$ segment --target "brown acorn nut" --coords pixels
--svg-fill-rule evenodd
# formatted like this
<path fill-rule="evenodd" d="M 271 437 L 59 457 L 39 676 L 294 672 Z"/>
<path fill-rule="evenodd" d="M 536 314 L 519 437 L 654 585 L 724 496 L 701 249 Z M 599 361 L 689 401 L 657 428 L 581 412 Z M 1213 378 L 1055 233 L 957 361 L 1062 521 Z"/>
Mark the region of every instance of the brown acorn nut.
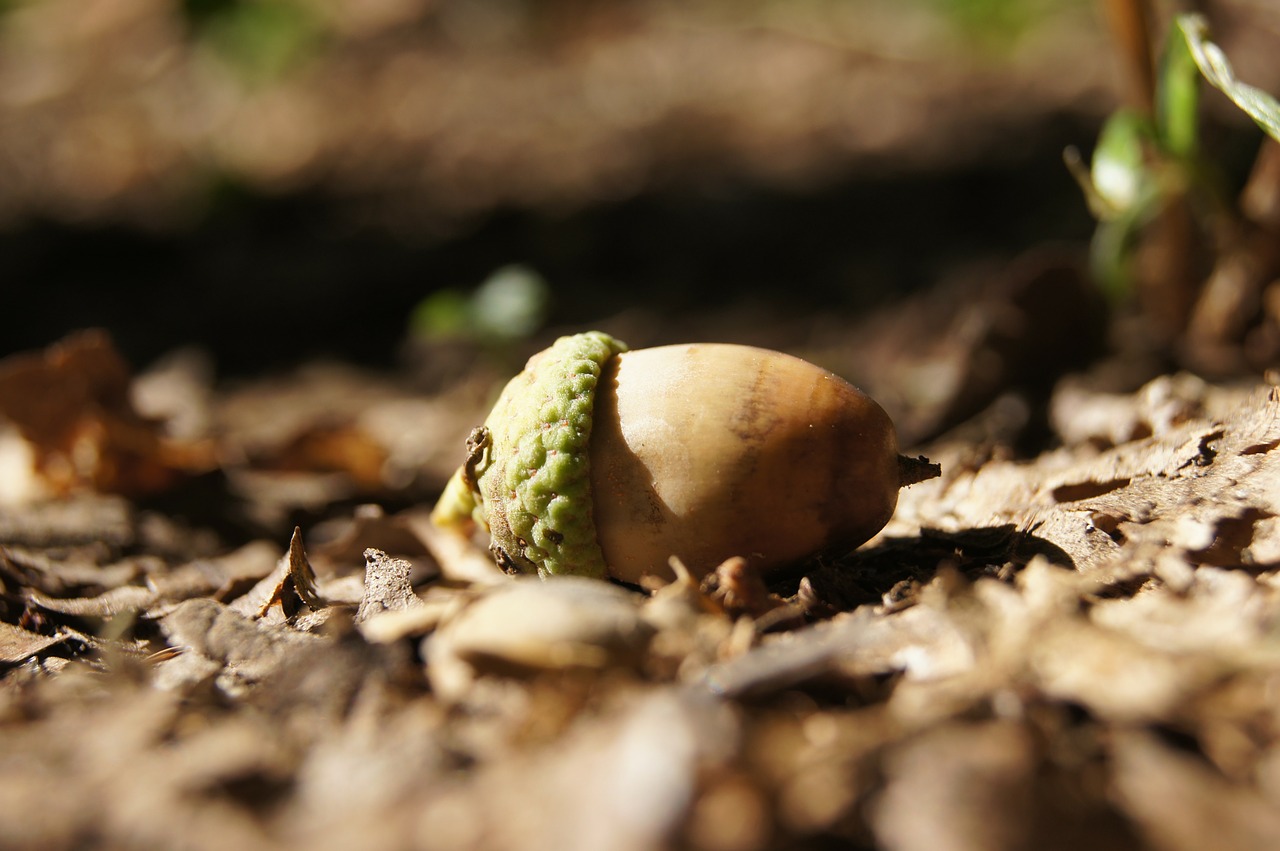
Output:
<path fill-rule="evenodd" d="M 457 472 L 432 515 L 439 524 L 457 524 L 472 518 L 490 530 L 498 564 L 515 572 L 604 576 L 635 584 L 645 574 L 671 577 L 669 558 L 675 555 L 698 576 L 730 557 L 743 556 L 765 571 L 825 553 L 838 554 L 851 550 L 877 533 L 893 515 L 899 488 L 940 474 L 937 465 L 899 455 L 893 423 L 877 403 L 844 380 L 799 358 L 753 347 L 724 344 L 687 344 L 632 351 L 606 335 L 591 332 L 562 339 L 538 356 L 507 387 L 484 427 L 473 432 L 467 463 Z"/>

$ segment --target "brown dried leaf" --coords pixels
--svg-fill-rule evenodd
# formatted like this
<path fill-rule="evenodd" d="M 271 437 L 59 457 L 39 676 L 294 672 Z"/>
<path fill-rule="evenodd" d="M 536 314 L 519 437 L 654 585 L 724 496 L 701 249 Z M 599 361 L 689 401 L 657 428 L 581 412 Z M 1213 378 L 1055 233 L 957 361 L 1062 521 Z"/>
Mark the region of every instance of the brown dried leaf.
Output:
<path fill-rule="evenodd" d="M 302 601 L 314 611 L 318 611 L 328 605 L 319 592 L 314 571 L 306 555 L 301 538 L 301 528 L 295 526 L 290 542 L 287 556 L 289 567 L 288 574 L 294 589 Z"/>
<path fill-rule="evenodd" d="M 1031 250 L 999 272 L 916 295 L 905 305 L 865 322 L 858 331 L 865 338 L 848 364 L 836 365 L 836 372 L 851 379 L 892 412 L 904 444 L 913 445 L 933 438 L 975 416 L 1008 443 L 1016 438 L 1029 419 L 1025 403 L 1014 401 L 1010 391 L 1045 394 L 1058 377 L 1092 359 L 1103 341 L 1105 312 L 1098 292 L 1074 259 L 1056 250 Z M 847 328 L 841 328 L 840 348 L 848 353 Z"/>
<path fill-rule="evenodd" d="M 1250 401 L 1218 421 L 1192 420 L 1169 427 L 1162 434 L 1124 443 L 1098 454 L 1066 449 L 1046 454 L 1029 463 L 993 461 L 976 470 L 962 470 L 902 491 L 897 514 L 882 535 L 905 534 L 922 526 L 941 525 L 948 531 L 1007 524 L 1056 548 L 1080 570 L 1101 567 L 1121 555 L 1140 562 L 1149 573 L 1170 542 L 1183 541 L 1187 559 L 1195 563 L 1243 565 L 1247 560 L 1255 522 L 1280 515 L 1280 455 L 1272 451 L 1280 442 L 1280 397 L 1272 390 L 1255 391 Z M 1200 524 L 1193 540 L 1187 537 L 1188 523 Z M 1230 536 L 1222 536 L 1223 523 L 1236 525 Z"/>
<path fill-rule="evenodd" d="M 1034 786 L 1030 782 L 1037 762 L 1029 732 L 1017 725 L 999 722 L 975 725 L 959 724 L 931 731 L 892 751 L 886 758 L 887 786 L 871 814 L 875 832 L 881 846 L 904 851 L 996 851 L 1029 847 Z"/>
<path fill-rule="evenodd" d="M 419 812 L 418 835 L 431 838 L 429 848 L 547 851 L 609 848 L 618 851 L 639 851 L 667 847 L 694 800 L 702 774 L 724 763 L 737 746 L 739 726 L 733 709 L 704 695 L 672 688 L 659 688 L 631 696 L 600 718 L 585 717 L 552 746 L 492 763 L 467 781 L 428 800 Z"/>
<path fill-rule="evenodd" d="M 1141 828 L 1150 846 L 1161 851 L 1199 851 L 1210 847 L 1224 851 L 1271 851 L 1280 837 L 1280 810 L 1252 789 L 1226 781 L 1208 765 L 1194 756 L 1177 752 L 1150 735 L 1137 732 L 1118 733 L 1114 747 L 1115 768 L 1114 780 L 1117 803 Z"/>
<path fill-rule="evenodd" d="M 44 610 L 76 616 L 107 618 L 128 611 L 145 611 L 164 603 L 172 603 L 198 596 L 213 594 L 233 583 L 262 576 L 275 560 L 273 548 L 263 543 L 249 545 L 220 558 L 196 561 L 167 570 L 157 565 L 122 565 L 132 570 L 127 578 L 132 579 L 145 567 L 153 568 L 144 574 L 146 585 L 118 585 L 96 596 L 70 598 L 56 597 L 33 588 L 26 591 L 28 601 Z"/>
<path fill-rule="evenodd" d="M 1122 635 L 1076 623 L 1068 622 L 1047 630 L 1039 636 L 1030 651 L 1030 660 L 1038 687 L 1055 699 L 1082 704 L 1100 716 L 1121 723 L 1162 721 L 1173 718 L 1190 696 L 1220 675 L 1219 669 L 1211 660 L 1158 651 L 1136 643 Z"/>
<path fill-rule="evenodd" d="M 226 397 L 218 409 L 218 420 L 229 447 L 261 476 L 273 476 L 285 481 L 303 474 L 334 474 L 349 487 L 366 493 L 410 487 L 416 483 L 437 487 L 454 471 L 468 430 L 483 417 L 487 391 L 482 385 L 428 400 L 380 375 L 333 364 L 307 366 L 291 376 L 255 382 Z"/>
<path fill-rule="evenodd" d="M 940 676 L 972 663 L 963 637 L 949 617 L 924 606 L 886 616 L 866 606 L 815 626 L 766 638 L 761 645 L 730 661 L 712 668 L 703 674 L 706 687 L 723 697 L 744 698 L 776 692 L 837 673 L 848 677 L 880 674 L 906 669 L 922 677 Z"/>
<path fill-rule="evenodd" d="M 223 689 L 234 695 L 242 694 L 255 683 L 280 672 L 293 662 L 295 656 L 320 639 L 282 626 L 275 626 L 251 620 L 223 605 L 207 599 L 195 599 L 182 603 L 160 621 L 161 629 L 172 644 L 219 664 L 223 670 L 218 682 Z"/>
<path fill-rule="evenodd" d="M 379 550 L 371 548 L 365 551 L 366 565 L 364 594 L 355 617 L 357 623 L 362 623 L 382 612 L 393 611 L 419 606 L 421 602 L 414 592 L 409 580 L 413 565 L 406 559 L 394 558 Z"/>
<path fill-rule="evenodd" d="M 1265 809 L 1280 801 L 1280 719 L 1273 707 L 1280 662 L 1273 637 L 1280 615 L 1280 440 L 1274 403 L 1262 398 L 1222 409 L 1207 392 L 1202 403 L 1156 425 L 1151 396 L 1117 397 L 1124 425 L 1151 424 L 1153 433 L 1104 448 L 1104 438 L 1017 463 L 946 464 L 947 478 L 906 489 L 891 530 L 859 555 L 817 569 L 802 588 L 828 622 L 764 635 L 752 617 L 776 603 L 751 577 L 725 573 L 716 601 L 689 579 L 639 594 L 604 585 L 574 601 L 562 584 L 509 579 L 465 539 L 451 539 L 444 575 L 416 597 L 410 564 L 382 548 L 367 560 L 360 629 L 349 624 L 339 582 L 358 583 L 349 558 L 364 533 L 410 548 L 441 542 L 403 518 L 356 514 L 327 563 L 293 539 L 291 561 L 273 543 L 214 559 L 160 558 L 126 503 L 116 513 L 131 543 L 92 544 L 94 524 L 70 525 L 82 542 L 73 548 L 10 547 L 0 560 L 4 617 L 20 622 L 0 692 L 0 824 L 8 825 L 0 844 L 46 848 L 164 846 L 177 835 L 193 847 L 403 848 L 702 848 L 737 851 L 818 843 L 905 848 L 1167 849 L 1221 841 L 1240 848 L 1276 829 Z M 143 610 L 171 645 L 142 662 L 99 640 L 92 666 L 55 657 L 94 640 L 58 626 L 59 617 L 101 617 L 141 604 L 143 592 L 160 596 Z M 522 584 L 537 590 L 505 610 L 493 602 Z M 326 608 L 308 613 L 299 585 Z M 418 653 L 405 638 L 429 634 Z"/>
<path fill-rule="evenodd" d="M 0 363 L 0 416 L 12 422 L 34 449 L 36 467 L 49 487 L 58 495 L 85 488 L 114 493 L 145 494 L 165 490 L 186 474 L 213 469 L 214 459 L 212 444 L 166 440 L 154 424 L 138 415 L 129 398 L 131 377 L 127 366 L 103 331 L 85 331 L 71 336 L 42 352 L 9 356 Z"/>
<path fill-rule="evenodd" d="M 387 515 L 379 505 L 367 504 L 356 507 L 352 517 L 326 525 L 322 531 L 319 527 L 312 530 L 313 537 L 323 531 L 327 540 L 314 548 L 312 555 L 315 559 L 335 565 L 364 562 L 364 552 L 371 547 L 392 555 L 406 557 L 427 556 L 427 549 L 421 540 L 412 530 L 404 515 Z"/>
<path fill-rule="evenodd" d="M 260 463 L 259 468 L 279 471 L 326 472 L 339 472 L 345 474 L 360 488 L 367 491 L 376 491 L 384 487 L 383 474 L 388 459 L 386 449 L 353 423 L 333 426 L 315 426 L 278 450 L 269 460 L 269 466 Z"/>
<path fill-rule="evenodd" d="M 62 596 L 91 589 L 110 589 L 131 583 L 147 571 L 148 562 L 157 561 L 146 557 L 132 558 L 108 564 L 99 564 L 95 557 L 106 554 L 101 547 L 97 553 L 91 548 L 78 548 L 52 554 L 47 550 L 25 547 L 9 546 L 0 548 L 0 575 L 8 574 L 21 586 L 55 596 Z"/>
<path fill-rule="evenodd" d="M 428 675 L 436 692 L 451 700 L 463 696 L 475 677 L 487 674 L 531 676 L 543 671 L 630 669 L 641 663 L 653 629 L 641 618 L 638 595 L 618 587 L 590 579 L 563 577 L 551 582 L 532 577 L 522 577 L 503 585 L 484 589 L 480 596 L 427 640 Z"/>
<path fill-rule="evenodd" d="M 231 610 L 243 616 L 256 619 L 265 616 L 273 604 L 287 598 L 286 586 L 291 590 L 290 563 L 286 555 L 277 559 L 275 568 L 255 584 L 248 592 L 234 600 L 230 605 Z"/>
<path fill-rule="evenodd" d="M 70 615 L 108 618 L 125 611 L 141 611 L 153 605 L 162 598 L 160 593 L 152 588 L 136 586 L 122 586 L 95 597 L 62 599 L 50 597 L 33 590 L 28 592 L 28 599 L 34 604 L 46 610 Z"/>
<path fill-rule="evenodd" d="M 88 544 L 101 544 L 119 549 L 133 544 L 138 539 L 133 506 L 122 497 L 80 493 L 66 498 L 28 505 L 14 505 L 0 506 L 0 543 L 31 547 L 60 547 Z"/>
<path fill-rule="evenodd" d="M 13 664 L 21 662 L 65 640 L 66 636 L 62 634 L 44 635 L 28 631 L 7 623 L 0 622 L 0 663 Z"/>

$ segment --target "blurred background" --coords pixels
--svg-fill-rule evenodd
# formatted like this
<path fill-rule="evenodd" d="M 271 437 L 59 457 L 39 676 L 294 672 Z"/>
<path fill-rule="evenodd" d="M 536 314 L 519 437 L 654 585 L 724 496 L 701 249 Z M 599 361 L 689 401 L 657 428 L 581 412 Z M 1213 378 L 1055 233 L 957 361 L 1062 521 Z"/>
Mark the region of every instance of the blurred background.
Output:
<path fill-rule="evenodd" d="M 1106 4 L 1071 0 L 116 0 L 2 0 L 0 15 L 0 354 L 43 346 L 76 327 L 105 326 L 127 358 L 140 367 L 179 345 L 195 344 L 209 351 L 222 374 L 257 373 L 324 355 L 384 366 L 402 356 L 408 339 L 466 330 L 482 312 L 515 337 L 612 322 L 646 342 L 698 336 L 793 345 L 826 328 L 829 342 L 862 317 L 955 279 L 985 279 L 1025 252 L 1051 245 L 1081 252 L 1095 229 L 1088 206 L 1063 163 L 1064 148 L 1091 149 L 1104 119 L 1125 99 L 1124 57 L 1106 23 Z M 1213 3 L 1213 29 L 1244 79 L 1280 92 L 1280 15 L 1269 0 Z M 1206 121 L 1227 186 L 1241 186 L 1262 138 L 1250 121 L 1223 101 L 1207 103 Z"/>

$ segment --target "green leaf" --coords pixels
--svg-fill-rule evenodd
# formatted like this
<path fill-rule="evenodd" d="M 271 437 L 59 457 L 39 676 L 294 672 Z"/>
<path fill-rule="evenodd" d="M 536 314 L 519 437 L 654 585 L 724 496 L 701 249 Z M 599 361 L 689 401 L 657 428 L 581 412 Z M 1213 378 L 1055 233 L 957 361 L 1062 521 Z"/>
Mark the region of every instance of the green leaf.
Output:
<path fill-rule="evenodd" d="M 1188 42 L 1177 28 L 1170 28 L 1161 57 L 1156 90 L 1155 119 L 1157 136 L 1165 153 L 1189 161 L 1195 156 L 1198 145 L 1198 120 L 1200 76 Z"/>
<path fill-rule="evenodd" d="M 1177 26 L 1184 36 L 1192 57 L 1200 71 L 1211 84 L 1220 90 L 1276 140 L 1280 140 L 1280 102 L 1264 91 L 1239 81 L 1224 53 L 1216 44 L 1209 40 L 1207 23 L 1202 16 L 1195 14 L 1184 14 L 1177 17 Z"/>
<path fill-rule="evenodd" d="M 1132 110 L 1119 110 L 1108 119 L 1102 130 L 1092 158 L 1090 173 L 1090 182 L 1103 209 L 1095 211 L 1104 221 L 1128 214 L 1137 207 L 1145 206 L 1152 195 L 1152 181 L 1148 165 L 1147 146 L 1152 140 L 1152 127 L 1145 117 Z"/>

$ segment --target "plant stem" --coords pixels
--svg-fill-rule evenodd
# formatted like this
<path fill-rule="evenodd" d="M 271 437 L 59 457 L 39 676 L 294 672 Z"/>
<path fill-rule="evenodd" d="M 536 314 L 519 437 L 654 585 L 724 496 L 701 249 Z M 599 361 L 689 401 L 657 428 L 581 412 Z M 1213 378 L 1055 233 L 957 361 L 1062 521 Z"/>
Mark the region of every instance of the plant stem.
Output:
<path fill-rule="evenodd" d="M 1127 69 L 1126 75 L 1131 91 L 1131 103 L 1145 114 L 1150 115 L 1154 104 L 1155 82 L 1155 69 L 1152 47 L 1151 9 L 1148 0 L 1102 0 L 1103 11 Z"/>

